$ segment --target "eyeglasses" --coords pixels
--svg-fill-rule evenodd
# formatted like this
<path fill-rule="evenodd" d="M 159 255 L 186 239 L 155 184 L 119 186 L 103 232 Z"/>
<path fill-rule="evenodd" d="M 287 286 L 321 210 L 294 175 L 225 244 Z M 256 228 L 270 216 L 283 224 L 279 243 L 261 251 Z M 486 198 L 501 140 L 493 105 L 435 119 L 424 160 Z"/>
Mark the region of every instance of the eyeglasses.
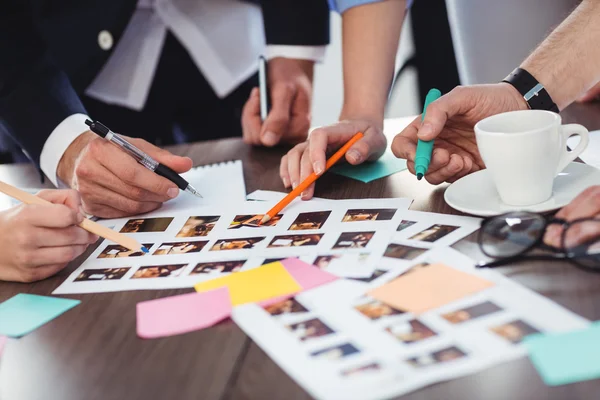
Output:
<path fill-rule="evenodd" d="M 568 221 L 544 216 L 539 214 L 527 212 L 512 212 L 487 218 L 482 221 L 478 239 L 479 246 L 485 255 L 496 260 L 491 262 L 478 264 L 478 268 L 486 268 L 497 267 L 521 260 L 566 260 L 585 270 L 600 273 L 600 219 L 590 218 Z M 553 224 L 560 224 L 563 229 L 559 249 L 543 243 L 543 238 L 548 226 Z M 534 249 L 547 250 L 541 254 L 529 254 Z"/>

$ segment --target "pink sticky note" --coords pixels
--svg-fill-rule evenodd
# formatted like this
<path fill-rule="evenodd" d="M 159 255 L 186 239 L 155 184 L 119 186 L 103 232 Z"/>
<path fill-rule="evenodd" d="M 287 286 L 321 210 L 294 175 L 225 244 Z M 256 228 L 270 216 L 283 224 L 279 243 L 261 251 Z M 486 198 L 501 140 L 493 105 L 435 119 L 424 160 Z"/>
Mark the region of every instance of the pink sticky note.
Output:
<path fill-rule="evenodd" d="M 290 258 L 280 261 L 287 271 L 302 288 L 303 291 L 312 289 L 325 284 L 329 283 L 338 279 L 337 276 L 322 270 L 314 266 L 304 262 L 296 258 Z M 294 295 L 286 295 L 264 301 L 259 303 L 261 306 L 266 307 L 291 298 Z"/>
<path fill-rule="evenodd" d="M 0 356 L 1 356 L 5 345 L 7 341 L 7 337 L 4 336 L 0 336 Z"/>
<path fill-rule="evenodd" d="M 232 309 L 228 288 L 221 288 L 201 293 L 191 293 L 137 303 L 137 333 L 139 337 L 147 339 L 176 335 L 207 328 L 229 317 Z"/>

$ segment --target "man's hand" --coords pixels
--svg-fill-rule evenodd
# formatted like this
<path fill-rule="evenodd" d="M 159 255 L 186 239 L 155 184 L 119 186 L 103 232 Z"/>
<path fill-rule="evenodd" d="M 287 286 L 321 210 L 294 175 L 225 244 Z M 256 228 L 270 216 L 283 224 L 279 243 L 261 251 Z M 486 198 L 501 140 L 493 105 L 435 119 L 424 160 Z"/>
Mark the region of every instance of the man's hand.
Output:
<path fill-rule="evenodd" d="M 563 208 L 556 214 L 555 218 L 570 221 L 585 218 L 596 218 L 600 220 L 600 185 L 590 187 L 577 196 L 573 201 Z M 596 230 L 600 226 L 600 222 L 593 224 L 581 224 L 580 227 L 585 229 L 579 229 L 571 235 L 571 229 L 577 229 L 577 226 L 569 229 L 568 239 L 572 243 L 566 243 L 567 246 L 572 246 L 578 243 L 583 243 L 593 238 L 600 238 L 600 230 Z M 549 245 L 560 248 L 562 244 L 563 227 L 556 224 L 553 224 L 548 227 L 544 237 L 544 242 Z M 590 228 L 596 231 L 586 231 L 585 228 Z"/>
<path fill-rule="evenodd" d="M 443 182 L 453 182 L 470 173 L 475 172 L 485 167 L 478 150 L 473 129 L 475 124 L 486 117 L 504 112 L 528 109 L 527 104 L 518 91 L 511 85 L 507 83 L 458 87 L 429 105 L 424 121 L 419 117 L 400 133 L 395 138 L 392 144 L 392 150 L 396 156 L 407 160 L 408 169 L 415 175 L 414 162 L 418 138 L 427 141 L 435 139 L 435 144 L 430 163 L 425 179 L 432 184 L 439 184 Z"/>
<path fill-rule="evenodd" d="M 299 143 L 305 140 L 308 134 L 310 122 L 313 71 L 314 61 L 281 58 L 277 57 L 268 62 L 268 84 L 270 92 L 271 108 L 266 120 L 262 123 L 260 115 L 260 97 L 258 88 L 253 89 L 242 113 L 243 140 L 247 143 L 253 145 L 262 145 L 271 147 L 283 142 L 291 144 Z"/>
<path fill-rule="evenodd" d="M 324 172 L 327 153 L 335 151 L 353 137 L 356 133 L 360 132 L 364 133 L 364 138 L 360 140 L 349 149 L 345 157 L 350 164 L 356 165 L 366 161 L 373 161 L 379 158 L 385 151 L 387 142 L 382 129 L 382 121 L 378 122 L 367 119 L 359 119 L 355 120 L 347 120 L 325 127 L 315 129 L 311 134 L 308 141 L 297 145 L 282 158 L 280 166 L 280 176 L 286 188 L 297 186 L 313 172 L 319 175 Z M 302 199 L 307 200 L 313 197 L 314 189 L 314 183 L 302 193 Z"/>
<path fill-rule="evenodd" d="M 55 274 L 64 268 L 69 262 L 83 253 L 90 243 L 94 243 L 98 238 L 94 235 L 77 226 L 84 218 L 80 211 L 81 204 L 79 194 L 73 190 L 45 190 L 40 192 L 38 196 L 54 204 L 47 205 L 22 205 L 0 213 L 0 241 L 3 245 L 0 255 L 0 280 L 24 282 L 31 282 L 44 279 Z"/>
<path fill-rule="evenodd" d="M 111 143 L 89 131 L 79 136 L 67 149 L 60 161 L 57 172 L 58 177 L 72 188 L 80 191 L 84 211 L 95 216 L 105 218 L 116 218 L 148 212 L 159 208 L 162 203 L 178 196 L 179 190 L 175 184 L 140 165 L 128 154 Z M 176 156 L 143 140 L 124 137 L 131 143 L 158 161 L 168 166 L 178 173 L 187 172 L 192 166 L 192 159 Z"/>

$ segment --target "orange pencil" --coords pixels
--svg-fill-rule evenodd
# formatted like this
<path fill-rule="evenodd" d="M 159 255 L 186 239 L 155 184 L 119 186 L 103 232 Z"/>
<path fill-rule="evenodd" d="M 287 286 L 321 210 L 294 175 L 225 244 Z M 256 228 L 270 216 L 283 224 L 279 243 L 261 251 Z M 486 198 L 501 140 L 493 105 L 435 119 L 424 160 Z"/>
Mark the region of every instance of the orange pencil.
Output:
<path fill-rule="evenodd" d="M 304 181 L 293 190 L 270 210 L 267 213 L 261 220 L 261 224 L 267 222 L 276 215 L 307 188 L 317 180 L 319 176 L 313 173 L 307 177 Z M 362 132 L 358 132 L 343 146 L 332 156 L 327 160 L 324 172 L 326 171 L 339 161 L 354 144 L 364 136 Z"/>

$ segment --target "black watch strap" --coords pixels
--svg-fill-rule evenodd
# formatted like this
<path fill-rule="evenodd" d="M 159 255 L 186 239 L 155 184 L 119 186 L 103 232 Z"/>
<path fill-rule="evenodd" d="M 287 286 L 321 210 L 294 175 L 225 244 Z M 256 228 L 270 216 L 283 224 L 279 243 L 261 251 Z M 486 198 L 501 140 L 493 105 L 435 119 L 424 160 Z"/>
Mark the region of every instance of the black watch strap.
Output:
<path fill-rule="evenodd" d="M 529 72 L 521 68 L 516 68 L 502 81 L 508 83 L 515 87 L 521 94 L 531 109 L 546 110 L 552 111 L 558 113 L 559 109 L 550 96 L 542 84 L 537 81 Z"/>

